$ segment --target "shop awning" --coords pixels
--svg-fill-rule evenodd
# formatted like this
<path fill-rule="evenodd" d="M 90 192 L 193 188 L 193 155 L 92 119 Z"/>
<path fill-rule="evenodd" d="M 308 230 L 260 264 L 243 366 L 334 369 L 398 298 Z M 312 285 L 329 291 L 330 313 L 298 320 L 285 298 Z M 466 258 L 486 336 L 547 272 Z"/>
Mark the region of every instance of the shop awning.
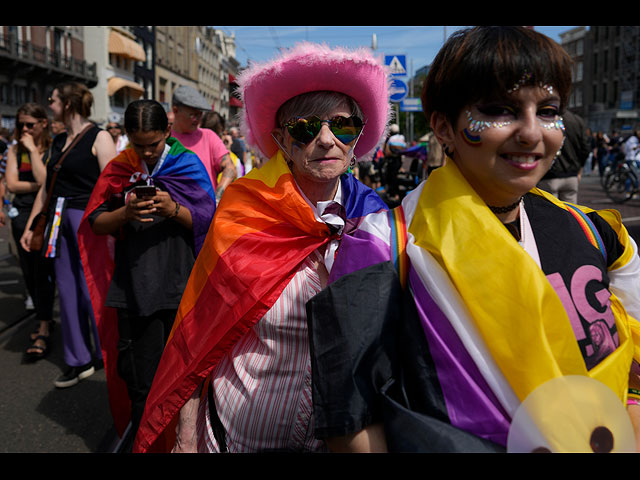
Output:
<path fill-rule="evenodd" d="M 109 53 L 121 55 L 133 60 L 145 62 L 146 57 L 144 49 L 135 41 L 115 31 L 111 31 L 109 38 Z"/>
<path fill-rule="evenodd" d="M 242 108 L 243 106 L 242 102 L 238 99 L 234 97 L 231 97 L 229 101 L 229 106 L 234 107 Z"/>
<path fill-rule="evenodd" d="M 128 88 L 140 96 L 142 96 L 145 92 L 144 88 L 138 84 L 132 81 L 119 77 L 111 77 L 108 81 L 107 88 L 107 92 L 108 96 L 112 96 L 114 93 L 123 88 Z"/>

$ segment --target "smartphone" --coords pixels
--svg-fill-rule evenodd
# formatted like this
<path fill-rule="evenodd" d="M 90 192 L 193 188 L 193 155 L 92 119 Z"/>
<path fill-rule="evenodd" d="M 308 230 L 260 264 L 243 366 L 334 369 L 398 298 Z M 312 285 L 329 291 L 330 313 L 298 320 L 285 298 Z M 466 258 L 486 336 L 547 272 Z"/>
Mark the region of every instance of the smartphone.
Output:
<path fill-rule="evenodd" d="M 155 196 L 157 191 L 155 186 L 138 186 L 133 189 L 135 193 L 137 198 L 150 198 Z"/>

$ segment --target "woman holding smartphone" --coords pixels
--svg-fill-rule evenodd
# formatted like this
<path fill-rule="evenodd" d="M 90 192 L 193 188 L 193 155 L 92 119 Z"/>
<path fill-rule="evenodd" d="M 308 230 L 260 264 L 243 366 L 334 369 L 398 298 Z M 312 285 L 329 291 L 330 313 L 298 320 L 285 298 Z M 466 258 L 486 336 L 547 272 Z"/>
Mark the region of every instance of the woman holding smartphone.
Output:
<path fill-rule="evenodd" d="M 130 419 L 132 436 L 136 432 L 155 371 L 172 326 L 181 297 L 196 257 L 215 211 L 215 195 L 207 172 L 197 156 L 169 135 L 167 114 L 159 103 L 151 100 L 140 100 L 130 104 L 125 113 L 124 125 L 131 146 L 110 162 L 98 181 L 79 230 L 80 248 L 97 319 L 114 419 L 121 435 Z M 111 257 L 107 245 L 115 239 L 115 256 Z"/>

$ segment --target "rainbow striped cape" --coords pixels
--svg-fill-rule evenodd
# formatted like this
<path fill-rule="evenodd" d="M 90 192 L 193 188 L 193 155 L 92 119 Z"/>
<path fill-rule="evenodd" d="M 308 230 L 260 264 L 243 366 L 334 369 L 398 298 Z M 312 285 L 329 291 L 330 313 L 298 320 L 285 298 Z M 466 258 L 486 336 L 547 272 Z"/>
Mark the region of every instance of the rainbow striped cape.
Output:
<path fill-rule="evenodd" d="M 280 151 L 262 167 L 233 182 L 225 191 L 205 243 L 193 269 L 180 306 L 172 334 L 159 365 L 136 440 L 134 452 L 165 451 L 173 446 L 173 428 L 169 428 L 183 404 L 204 381 L 221 358 L 273 305 L 304 259 L 315 250 L 335 237 L 324 222 L 318 220 L 313 210 L 300 193 L 282 154 Z M 386 206 L 375 192 L 354 179 L 351 174 L 341 176 L 342 195 L 348 228 L 342 238 L 342 242 L 356 233 L 361 219 L 372 212 L 386 210 Z"/>
<path fill-rule="evenodd" d="M 130 404 L 125 384 L 118 374 L 116 368 L 118 334 L 116 309 L 105 307 L 106 297 L 114 269 L 114 237 L 107 235 L 95 235 L 91 229 L 88 219 L 89 214 L 114 195 L 122 194 L 124 189 L 137 181 L 145 170 L 139 156 L 129 147 L 108 163 L 95 186 L 78 231 L 79 248 L 98 329 L 107 379 L 110 405 L 116 428 L 120 436 L 124 433 L 130 417 Z M 166 140 L 170 149 L 160 169 L 151 176 L 152 183 L 170 194 L 172 198 L 190 211 L 192 215 L 195 255 L 201 248 L 216 208 L 214 190 L 206 170 L 199 158 L 173 137 Z"/>

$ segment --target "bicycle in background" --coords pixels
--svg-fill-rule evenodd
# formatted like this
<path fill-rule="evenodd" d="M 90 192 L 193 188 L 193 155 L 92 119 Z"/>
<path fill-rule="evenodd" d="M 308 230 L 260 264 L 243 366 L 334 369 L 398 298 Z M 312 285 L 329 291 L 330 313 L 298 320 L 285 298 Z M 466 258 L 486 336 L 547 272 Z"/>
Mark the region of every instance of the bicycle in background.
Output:
<path fill-rule="evenodd" d="M 640 171 L 638 165 L 638 160 L 626 160 L 623 155 L 615 157 L 605 169 L 601 181 L 606 194 L 614 203 L 623 203 L 632 198 L 635 194 L 640 192 Z"/>

